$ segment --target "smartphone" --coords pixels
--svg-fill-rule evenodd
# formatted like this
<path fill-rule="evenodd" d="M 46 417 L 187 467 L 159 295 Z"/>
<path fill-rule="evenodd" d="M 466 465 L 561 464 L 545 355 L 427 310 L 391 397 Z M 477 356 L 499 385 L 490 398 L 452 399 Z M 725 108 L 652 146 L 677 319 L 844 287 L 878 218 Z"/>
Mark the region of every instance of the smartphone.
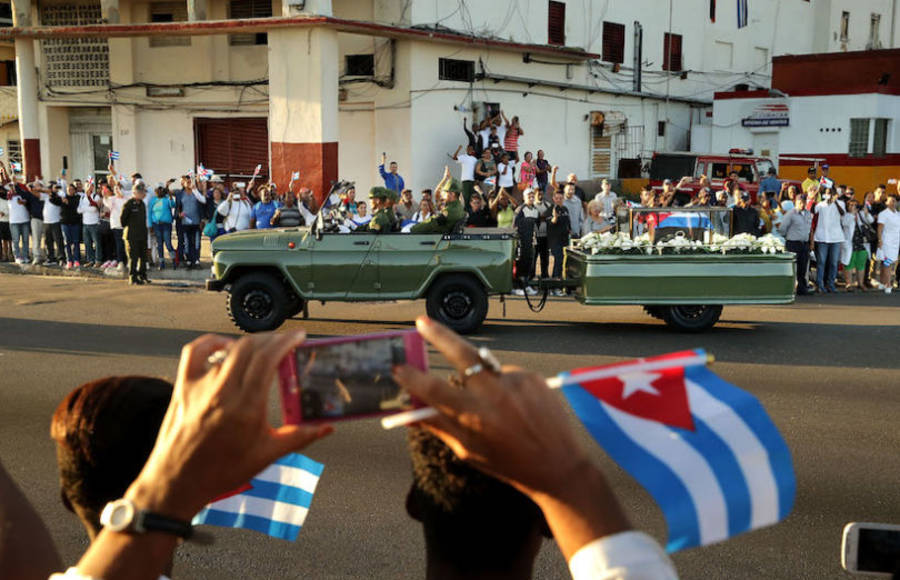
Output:
<path fill-rule="evenodd" d="M 378 416 L 412 409 L 419 405 L 393 380 L 392 370 L 395 365 L 406 364 L 425 372 L 427 371 L 427 354 L 424 341 L 417 331 L 411 330 L 310 341 L 303 344 L 281 362 L 279 371 L 284 424 L 293 424 Z"/>
<path fill-rule="evenodd" d="M 876 577 L 892 578 L 900 569 L 900 525 L 873 523 L 853 522 L 847 524 L 843 531 L 842 554 L 842 565 L 845 570 L 854 574 Z"/>

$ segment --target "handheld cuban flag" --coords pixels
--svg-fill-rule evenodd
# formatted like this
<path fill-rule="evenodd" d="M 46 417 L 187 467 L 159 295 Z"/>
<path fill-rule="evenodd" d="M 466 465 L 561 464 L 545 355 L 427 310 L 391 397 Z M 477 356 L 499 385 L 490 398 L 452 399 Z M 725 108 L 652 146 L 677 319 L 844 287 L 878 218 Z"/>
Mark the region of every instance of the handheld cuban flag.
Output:
<path fill-rule="evenodd" d="M 119 152 L 110 150 L 108 155 L 110 161 L 118 161 L 120 157 L 120 156 Z"/>
<path fill-rule="evenodd" d="M 253 174 L 253 178 L 257 177 L 261 172 L 262 168 L 262 164 L 258 164 L 255 169 Z"/>
<path fill-rule="evenodd" d="M 299 171 L 295 171 L 292 173 L 291 182 L 296 181 L 300 179 L 300 173 Z"/>
<path fill-rule="evenodd" d="M 748 0 L 737 0 L 737 28 L 739 29 L 747 26 L 749 21 L 748 10 Z"/>
<path fill-rule="evenodd" d="M 11 167 L 14 172 L 21 173 L 22 171 L 22 163 L 20 162 L 11 162 Z"/>
<path fill-rule="evenodd" d="M 316 486 L 325 466 L 301 454 L 291 453 L 281 458 L 256 476 L 244 487 L 211 503 L 195 516 L 192 523 L 254 530 L 277 538 L 292 541 L 296 539 L 308 513 Z"/>
<path fill-rule="evenodd" d="M 581 369 L 562 375 L 562 390 L 582 423 L 611 457 L 649 491 L 662 510 L 668 526 L 670 552 L 717 542 L 750 530 L 773 524 L 788 516 L 793 504 L 796 484 L 789 449 L 759 401 L 754 396 L 722 380 L 706 367 L 706 352 L 697 350 L 638 360 L 609 367 Z"/>

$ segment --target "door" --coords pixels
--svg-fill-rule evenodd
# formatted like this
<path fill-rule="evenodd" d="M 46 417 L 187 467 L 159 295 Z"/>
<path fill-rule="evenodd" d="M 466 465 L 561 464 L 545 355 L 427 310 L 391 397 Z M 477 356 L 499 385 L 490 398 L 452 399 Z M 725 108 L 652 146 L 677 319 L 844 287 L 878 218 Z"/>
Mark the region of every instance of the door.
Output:
<path fill-rule="evenodd" d="M 417 290 L 430 270 L 438 264 L 435 254 L 442 244 L 442 234 L 384 234 L 379 236 L 378 259 L 380 290 L 382 298 L 393 299 L 414 298 Z"/>
<path fill-rule="evenodd" d="M 379 297 L 377 253 L 375 249 L 377 235 L 364 233 L 357 234 L 325 233 L 320 240 L 314 241 L 311 247 L 312 259 L 312 282 L 311 297 L 320 300 L 334 299 L 375 299 Z"/>
<path fill-rule="evenodd" d="M 610 134 L 604 134 L 603 126 L 591 126 L 591 173 L 590 177 L 593 179 L 602 178 L 614 178 L 612 170 L 616 163 L 614 156 L 614 135 Z"/>
<path fill-rule="evenodd" d="M 110 109 L 80 108 L 69 109 L 69 128 L 72 154 L 71 159 L 72 163 L 69 172 L 71 179 L 83 179 L 96 174 L 104 175 L 108 173 L 109 151 L 114 150 Z"/>
<path fill-rule="evenodd" d="M 383 184 L 378 174 L 376 164 L 380 151 L 376 153 L 375 142 L 375 123 L 374 104 L 356 103 L 352 105 L 342 104 L 339 117 L 338 177 L 355 180 L 358 192 L 368 191 L 373 186 Z"/>

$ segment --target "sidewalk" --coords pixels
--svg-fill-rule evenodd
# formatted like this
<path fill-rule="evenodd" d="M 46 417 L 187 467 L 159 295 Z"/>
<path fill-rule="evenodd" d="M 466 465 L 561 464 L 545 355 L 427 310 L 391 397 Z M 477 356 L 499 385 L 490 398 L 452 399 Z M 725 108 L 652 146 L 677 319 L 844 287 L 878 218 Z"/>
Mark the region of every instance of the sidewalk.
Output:
<path fill-rule="evenodd" d="M 51 266 L 0 262 L 0 274 L 13 274 L 66 277 L 76 277 L 93 279 L 128 280 L 128 270 L 120 271 L 114 268 L 103 270 L 96 268 L 84 268 L 68 270 L 60 266 Z M 189 270 L 183 268 L 175 270 L 170 267 L 160 271 L 152 267 L 148 268 L 148 278 L 153 281 L 181 282 L 193 285 L 203 285 L 204 281 L 210 276 L 211 262 L 201 262 L 198 268 Z"/>
<path fill-rule="evenodd" d="M 0 274 L 13 274 L 86 278 L 91 279 L 128 280 L 128 271 L 119 271 L 115 269 L 83 268 L 76 270 L 67 270 L 60 266 L 49 266 L 0 262 Z M 153 266 L 148 266 L 148 279 L 153 280 L 182 283 L 194 285 L 204 285 L 206 279 L 210 278 L 212 264 L 210 243 L 207 237 L 202 237 L 200 252 L 200 262 L 197 268 L 189 270 L 182 268 L 176 270 L 171 268 L 171 260 L 167 260 L 167 266 L 165 270 L 159 271 Z"/>

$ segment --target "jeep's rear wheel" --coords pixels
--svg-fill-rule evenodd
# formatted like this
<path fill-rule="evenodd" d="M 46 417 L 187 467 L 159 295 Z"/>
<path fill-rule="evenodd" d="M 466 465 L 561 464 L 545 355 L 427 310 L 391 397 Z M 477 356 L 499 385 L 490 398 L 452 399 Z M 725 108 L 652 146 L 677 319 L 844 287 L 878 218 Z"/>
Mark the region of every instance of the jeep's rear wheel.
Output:
<path fill-rule="evenodd" d="M 308 318 L 307 301 L 292 291 L 288 293 L 288 305 L 286 309 L 286 318 L 292 318 L 302 314 L 304 319 Z"/>
<path fill-rule="evenodd" d="M 287 315 L 288 298 L 284 287 L 280 280 L 269 274 L 259 273 L 245 275 L 237 279 L 231 286 L 226 302 L 229 315 L 237 327 L 249 333 L 273 330 L 279 327 L 284 321 Z"/>
<path fill-rule="evenodd" d="M 483 286 L 471 276 L 461 275 L 452 275 L 442 277 L 432 285 L 428 293 L 426 304 L 427 315 L 461 334 L 466 334 L 474 332 L 480 327 L 486 317 L 488 308 L 488 299 L 487 294 Z"/>
<path fill-rule="evenodd" d="M 721 315 L 723 309 L 723 305 L 684 305 L 682 306 L 674 306 L 664 307 L 663 312 L 663 319 L 669 327 L 685 332 L 695 333 L 704 331 L 715 325 Z"/>

